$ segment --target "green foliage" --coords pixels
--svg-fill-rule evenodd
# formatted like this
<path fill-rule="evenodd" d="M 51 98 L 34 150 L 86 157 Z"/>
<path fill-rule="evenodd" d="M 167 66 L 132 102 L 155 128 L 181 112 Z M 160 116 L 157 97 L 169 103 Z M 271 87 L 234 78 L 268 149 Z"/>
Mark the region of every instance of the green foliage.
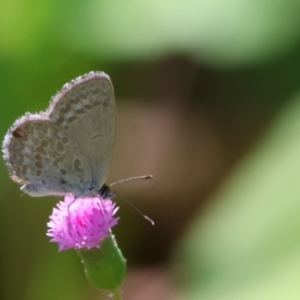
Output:
<path fill-rule="evenodd" d="M 183 108 L 171 128 L 180 128 L 185 121 L 184 105 L 189 99 L 191 85 L 197 89 L 196 103 L 205 102 L 199 120 L 203 116 L 217 127 L 219 119 L 225 114 L 242 118 L 246 115 L 239 115 L 241 106 L 249 105 L 249 124 L 258 129 L 257 118 L 263 123 L 266 119 L 263 113 L 277 110 L 300 88 L 299 77 L 300 6 L 298 0 L 254 0 L 250 1 L 230 0 L 200 0 L 106 1 L 16 0 L 1 2 L 0 9 L 0 136 L 3 136 L 14 120 L 26 111 L 39 111 L 46 108 L 48 99 L 67 81 L 91 70 L 103 70 L 113 77 L 117 74 L 121 79 L 116 87 L 118 102 L 122 88 L 132 86 L 131 95 L 141 90 L 140 83 L 121 76 L 125 69 L 130 72 L 132 65 L 136 66 L 135 78 L 147 77 L 150 88 L 157 87 L 157 83 L 172 82 L 166 88 L 171 90 L 168 105 Z M 186 238 L 178 242 L 176 263 L 179 267 L 178 275 L 183 269 L 181 285 L 186 299 L 216 300 L 221 299 L 299 299 L 298 285 L 300 258 L 299 240 L 300 186 L 299 98 L 296 98 L 273 125 L 259 146 L 242 161 L 214 198 L 209 200 L 211 204 L 207 210 L 196 215 Z M 21 197 L 17 185 L 9 179 L 4 164 L 0 164 L 1 191 L 0 210 L 1 299 L 83 299 L 88 287 L 78 258 L 70 252 L 58 254 L 55 245 L 50 245 L 45 235 L 48 217 L 56 200 Z M 179 85 L 171 81 L 175 73 L 173 69 L 157 80 L 149 70 L 150 66 L 154 68 L 164 61 L 171 61 L 179 55 L 192 62 L 187 85 L 182 91 L 186 101 L 178 102 L 173 97 Z M 160 216 L 166 220 L 172 208 L 161 201 L 158 206 Z M 140 242 L 133 233 L 142 228 L 125 228 L 125 240 Z M 235 97 L 234 110 L 230 104 L 231 98 L 222 96 L 228 89 Z M 173 233 L 165 229 L 163 239 L 167 240 Z M 217 107 L 218 116 L 209 114 L 213 106 Z M 221 91 L 217 100 L 214 93 L 219 87 Z M 170 153 L 162 153 L 160 158 L 169 157 Z M 202 75 L 193 77 L 195 69 Z M 182 190 L 184 195 L 188 192 L 183 185 Z M 244 86 L 247 95 L 240 93 Z M 224 128 L 229 121 L 223 118 Z M 123 145 L 125 150 L 133 145 Z M 151 240 L 151 244 L 156 245 L 156 240 Z M 183 133 L 187 139 L 190 134 Z M 170 193 L 166 190 L 163 197 Z M 220 77 L 230 79 L 222 81 Z M 174 157 L 181 157 L 179 152 Z"/>
<path fill-rule="evenodd" d="M 223 299 L 299 299 L 300 293 L 298 286 L 300 275 L 300 217 L 300 191 L 299 187 L 300 169 L 300 139 L 298 138 L 300 130 L 300 96 L 298 96 L 278 118 L 271 127 L 264 141 L 246 158 L 239 164 L 228 181 L 224 183 L 213 203 L 201 218 L 197 219 L 191 227 L 187 238 L 181 243 L 180 262 L 186 276 L 184 285 L 187 299 Z"/>

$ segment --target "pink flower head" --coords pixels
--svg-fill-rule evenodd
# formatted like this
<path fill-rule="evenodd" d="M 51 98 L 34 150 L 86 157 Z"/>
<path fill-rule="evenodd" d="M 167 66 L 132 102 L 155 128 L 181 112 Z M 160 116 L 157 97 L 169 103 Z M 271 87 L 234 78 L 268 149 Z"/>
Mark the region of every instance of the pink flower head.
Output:
<path fill-rule="evenodd" d="M 107 237 L 110 229 L 117 224 L 119 218 L 115 218 L 114 215 L 118 209 L 111 200 L 104 200 L 98 197 L 90 198 L 76 198 L 74 201 L 74 196 L 70 195 L 66 195 L 64 201 L 60 201 L 53 210 L 50 220 L 47 224 L 48 228 L 47 235 L 51 237 L 51 242 L 55 242 L 59 244 L 59 251 L 71 248 L 79 249 L 84 248 L 99 248 L 102 240 Z"/>

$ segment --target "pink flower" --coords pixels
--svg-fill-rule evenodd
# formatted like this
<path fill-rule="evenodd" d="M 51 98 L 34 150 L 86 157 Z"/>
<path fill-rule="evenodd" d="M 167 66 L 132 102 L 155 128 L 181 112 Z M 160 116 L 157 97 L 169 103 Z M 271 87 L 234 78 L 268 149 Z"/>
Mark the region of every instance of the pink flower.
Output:
<path fill-rule="evenodd" d="M 59 251 L 71 248 L 79 249 L 84 248 L 90 249 L 95 247 L 99 249 L 101 240 L 107 237 L 110 229 L 117 224 L 119 218 L 115 218 L 114 215 L 118 209 L 111 200 L 104 200 L 98 197 L 90 198 L 78 198 L 74 200 L 74 196 L 70 195 L 66 195 L 64 201 L 60 201 L 53 210 L 50 220 L 47 224 L 48 228 L 47 235 L 51 237 L 51 242 L 55 242 L 59 244 Z"/>

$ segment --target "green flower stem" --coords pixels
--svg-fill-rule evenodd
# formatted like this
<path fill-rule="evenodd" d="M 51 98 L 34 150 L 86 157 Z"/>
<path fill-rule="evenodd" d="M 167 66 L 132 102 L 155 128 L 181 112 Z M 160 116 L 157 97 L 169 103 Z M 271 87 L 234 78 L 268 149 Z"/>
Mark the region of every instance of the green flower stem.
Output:
<path fill-rule="evenodd" d="M 116 300 L 122 300 L 122 298 L 120 294 L 118 289 L 117 289 L 112 292 L 113 294 L 113 298 L 111 299 Z"/>
<path fill-rule="evenodd" d="M 117 245 L 114 237 L 110 231 L 109 236 L 102 241 L 99 249 L 95 248 L 89 250 L 85 249 L 81 249 L 77 251 L 79 255 L 84 266 L 85 272 L 89 282 L 97 288 L 103 290 L 107 290 L 112 292 L 114 296 L 114 299 L 121 299 L 118 289 L 123 281 L 125 277 L 126 273 L 126 261 Z"/>

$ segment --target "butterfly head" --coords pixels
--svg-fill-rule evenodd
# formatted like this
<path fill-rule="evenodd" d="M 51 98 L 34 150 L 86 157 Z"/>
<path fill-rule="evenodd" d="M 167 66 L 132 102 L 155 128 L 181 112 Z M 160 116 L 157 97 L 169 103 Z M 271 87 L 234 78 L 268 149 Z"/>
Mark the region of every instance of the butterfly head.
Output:
<path fill-rule="evenodd" d="M 100 196 L 104 199 L 108 199 L 114 197 L 116 195 L 114 191 L 113 193 L 105 183 L 99 190 L 99 192 L 98 190 Z"/>

